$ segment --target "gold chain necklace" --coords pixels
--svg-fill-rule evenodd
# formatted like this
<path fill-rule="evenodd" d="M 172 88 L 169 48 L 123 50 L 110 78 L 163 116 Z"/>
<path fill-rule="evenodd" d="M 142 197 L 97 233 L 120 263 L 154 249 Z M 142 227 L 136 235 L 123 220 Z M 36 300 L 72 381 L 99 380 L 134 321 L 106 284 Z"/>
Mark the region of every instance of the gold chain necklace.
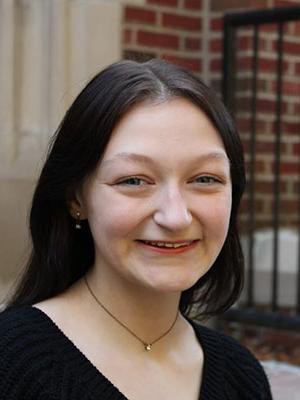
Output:
<path fill-rule="evenodd" d="M 123 323 L 114 316 L 100 301 L 96 296 L 89 285 L 87 281 L 86 276 L 84 276 L 84 280 L 87 287 L 90 293 L 95 300 L 102 309 L 120 325 L 125 329 L 133 336 L 143 344 L 145 350 L 147 351 L 151 351 L 153 345 L 167 335 L 173 328 L 177 320 L 178 315 L 179 311 L 177 311 L 176 317 L 170 328 L 156 339 L 150 343 L 148 343 L 143 340 L 139 337 L 130 329 Z"/>

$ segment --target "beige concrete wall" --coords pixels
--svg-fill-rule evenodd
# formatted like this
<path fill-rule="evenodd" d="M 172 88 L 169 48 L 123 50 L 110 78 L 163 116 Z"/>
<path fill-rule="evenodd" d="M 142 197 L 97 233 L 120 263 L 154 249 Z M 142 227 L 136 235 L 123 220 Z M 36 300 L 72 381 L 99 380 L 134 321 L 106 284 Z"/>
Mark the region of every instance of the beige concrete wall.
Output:
<path fill-rule="evenodd" d="M 49 139 L 55 130 L 66 109 L 74 97 L 89 79 L 98 71 L 121 57 L 121 34 L 122 0 L 0 0 L 0 238 L 0 300 L 4 296 L 9 286 L 24 262 L 24 257 L 29 240 L 26 225 L 26 217 L 28 213 L 33 187 L 41 167 Z"/>
<path fill-rule="evenodd" d="M 1 241 L 0 250 L 1 267 L 0 294 L 5 293 L 12 279 L 20 269 L 24 263 L 29 252 L 29 239 L 27 233 L 27 228 L 26 224 L 28 212 L 28 206 L 30 203 L 33 186 L 33 182 L 24 180 L 0 180 L 0 205 L 1 209 L 0 218 Z"/>

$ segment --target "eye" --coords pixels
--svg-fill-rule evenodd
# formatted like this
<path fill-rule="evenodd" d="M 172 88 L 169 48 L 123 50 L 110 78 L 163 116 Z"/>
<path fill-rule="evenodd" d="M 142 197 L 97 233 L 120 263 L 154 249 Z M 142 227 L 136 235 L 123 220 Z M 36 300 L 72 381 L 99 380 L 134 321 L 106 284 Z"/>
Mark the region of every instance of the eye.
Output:
<path fill-rule="evenodd" d="M 217 178 L 212 176 L 199 176 L 195 178 L 196 183 L 207 184 L 221 183 L 220 179 Z"/>
<path fill-rule="evenodd" d="M 117 181 L 117 185 L 132 186 L 142 186 L 147 184 L 146 180 L 142 179 L 138 177 L 129 177 L 127 178 L 122 180 L 118 182 Z"/>

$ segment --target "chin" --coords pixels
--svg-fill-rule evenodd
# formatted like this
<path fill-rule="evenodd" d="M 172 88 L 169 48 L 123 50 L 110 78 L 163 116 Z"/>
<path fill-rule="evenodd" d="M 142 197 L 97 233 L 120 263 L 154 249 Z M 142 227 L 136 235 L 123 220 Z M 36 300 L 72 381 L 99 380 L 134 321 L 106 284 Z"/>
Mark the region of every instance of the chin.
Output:
<path fill-rule="evenodd" d="M 198 275 L 197 278 L 193 277 L 182 279 L 177 279 L 177 280 L 173 278 L 168 280 L 167 279 L 161 280 L 157 280 L 149 282 L 146 286 L 158 292 L 172 293 L 177 292 L 182 292 L 189 289 L 200 279 Z"/>

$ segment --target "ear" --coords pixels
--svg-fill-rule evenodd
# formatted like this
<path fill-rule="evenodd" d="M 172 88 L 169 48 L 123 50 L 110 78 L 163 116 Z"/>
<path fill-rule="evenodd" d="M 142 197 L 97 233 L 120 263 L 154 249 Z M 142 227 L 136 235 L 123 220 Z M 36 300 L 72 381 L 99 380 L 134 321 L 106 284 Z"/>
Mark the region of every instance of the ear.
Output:
<path fill-rule="evenodd" d="M 83 220 L 87 218 L 84 206 L 82 200 L 77 196 L 72 199 L 68 201 L 68 205 L 69 211 L 71 215 L 74 219 L 78 219 Z M 78 213 L 80 214 L 78 217 Z"/>

